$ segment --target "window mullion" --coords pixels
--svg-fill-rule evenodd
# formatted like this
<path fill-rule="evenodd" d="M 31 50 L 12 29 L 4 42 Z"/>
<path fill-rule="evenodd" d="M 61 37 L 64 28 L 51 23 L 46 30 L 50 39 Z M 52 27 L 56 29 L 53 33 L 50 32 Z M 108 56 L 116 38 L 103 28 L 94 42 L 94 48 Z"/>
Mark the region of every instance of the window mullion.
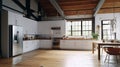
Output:
<path fill-rule="evenodd" d="M 71 21 L 71 36 L 73 36 L 73 30 L 72 27 L 73 29 L 72 23 Z"/>
<path fill-rule="evenodd" d="M 81 19 L 81 37 L 83 32 L 82 31 L 83 24 L 82 26 L 82 22 L 83 23 Z"/>

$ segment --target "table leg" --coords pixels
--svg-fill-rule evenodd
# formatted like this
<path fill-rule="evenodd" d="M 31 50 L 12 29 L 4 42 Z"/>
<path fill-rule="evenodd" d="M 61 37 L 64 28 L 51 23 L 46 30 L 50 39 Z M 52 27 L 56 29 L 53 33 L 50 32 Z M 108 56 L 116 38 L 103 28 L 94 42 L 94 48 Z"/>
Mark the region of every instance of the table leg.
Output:
<path fill-rule="evenodd" d="M 94 50 L 95 46 L 93 42 L 92 44 L 92 52 L 94 55 Z"/>
<path fill-rule="evenodd" d="M 98 60 L 100 60 L 100 45 L 98 43 Z"/>

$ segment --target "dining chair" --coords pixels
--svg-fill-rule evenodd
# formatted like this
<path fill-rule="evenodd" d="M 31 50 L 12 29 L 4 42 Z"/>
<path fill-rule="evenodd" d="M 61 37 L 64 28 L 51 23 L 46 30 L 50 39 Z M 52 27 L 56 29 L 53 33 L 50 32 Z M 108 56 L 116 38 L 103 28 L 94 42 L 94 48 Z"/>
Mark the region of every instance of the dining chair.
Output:
<path fill-rule="evenodd" d="M 104 49 L 107 54 L 104 61 L 105 63 L 108 57 L 108 62 L 109 64 L 110 56 L 111 55 L 112 55 L 116 57 L 116 60 L 118 64 L 118 59 L 120 58 L 118 58 L 120 54 L 120 48 L 118 47 L 104 47 Z"/>

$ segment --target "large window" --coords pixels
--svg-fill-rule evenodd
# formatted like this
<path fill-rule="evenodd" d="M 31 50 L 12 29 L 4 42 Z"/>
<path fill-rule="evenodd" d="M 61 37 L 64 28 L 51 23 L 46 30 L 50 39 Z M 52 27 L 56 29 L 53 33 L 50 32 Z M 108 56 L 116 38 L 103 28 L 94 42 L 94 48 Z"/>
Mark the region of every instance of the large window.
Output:
<path fill-rule="evenodd" d="M 114 39 L 114 34 L 111 27 L 111 20 L 103 20 L 102 23 L 102 39 L 108 40 L 113 39 Z"/>
<path fill-rule="evenodd" d="M 69 36 L 91 36 L 92 32 L 92 20 L 81 20 L 77 21 L 70 21 L 66 22 L 66 35 Z"/>

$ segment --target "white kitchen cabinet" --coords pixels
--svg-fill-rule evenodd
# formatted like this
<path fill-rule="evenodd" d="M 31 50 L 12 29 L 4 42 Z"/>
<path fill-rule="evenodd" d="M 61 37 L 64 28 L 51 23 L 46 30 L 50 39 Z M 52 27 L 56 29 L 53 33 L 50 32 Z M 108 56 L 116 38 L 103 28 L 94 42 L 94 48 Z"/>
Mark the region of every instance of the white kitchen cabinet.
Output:
<path fill-rule="evenodd" d="M 24 34 L 37 34 L 38 32 L 38 28 L 37 30 L 38 26 L 37 28 L 38 24 L 37 26 L 37 21 L 33 20 L 23 17 L 23 15 L 21 14 L 15 13 L 8 11 L 8 24 L 11 25 L 15 25 L 22 26 L 24 30 L 23 31 Z"/>
<path fill-rule="evenodd" d="M 8 11 L 8 24 L 11 25 L 15 25 L 22 26 L 24 21 L 23 20 L 23 16 L 21 14 L 15 13 Z"/>
<path fill-rule="evenodd" d="M 87 50 L 91 50 L 92 48 L 92 44 L 93 40 L 76 40 L 75 43 L 76 41 L 75 47 L 76 49 Z"/>
<path fill-rule="evenodd" d="M 15 25 L 15 13 L 12 12 L 8 12 L 8 24 L 11 25 Z"/>
<path fill-rule="evenodd" d="M 40 47 L 39 42 L 39 40 L 25 40 L 27 41 L 23 41 L 23 53 L 27 52 L 38 49 Z"/>
<path fill-rule="evenodd" d="M 37 21 L 32 20 L 27 18 L 22 19 L 24 20 L 24 24 L 23 25 L 24 29 L 24 33 L 27 34 L 37 34 Z"/>
<path fill-rule="evenodd" d="M 60 48 L 63 49 L 73 49 L 86 50 L 92 50 L 92 42 L 95 40 L 60 40 Z"/>
<path fill-rule="evenodd" d="M 24 25 L 24 22 L 23 17 L 24 19 L 23 15 L 17 14 L 15 14 L 15 25 L 22 26 Z"/>
<path fill-rule="evenodd" d="M 45 49 L 52 49 L 52 40 L 40 40 L 40 48 Z"/>
<path fill-rule="evenodd" d="M 23 53 L 30 51 L 29 46 L 29 41 L 23 41 Z"/>
<path fill-rule="evenodd" d="M 60 48 L 65 49 L 75 49 L 75 41 L 73 40 L 60 40 Z"/>

